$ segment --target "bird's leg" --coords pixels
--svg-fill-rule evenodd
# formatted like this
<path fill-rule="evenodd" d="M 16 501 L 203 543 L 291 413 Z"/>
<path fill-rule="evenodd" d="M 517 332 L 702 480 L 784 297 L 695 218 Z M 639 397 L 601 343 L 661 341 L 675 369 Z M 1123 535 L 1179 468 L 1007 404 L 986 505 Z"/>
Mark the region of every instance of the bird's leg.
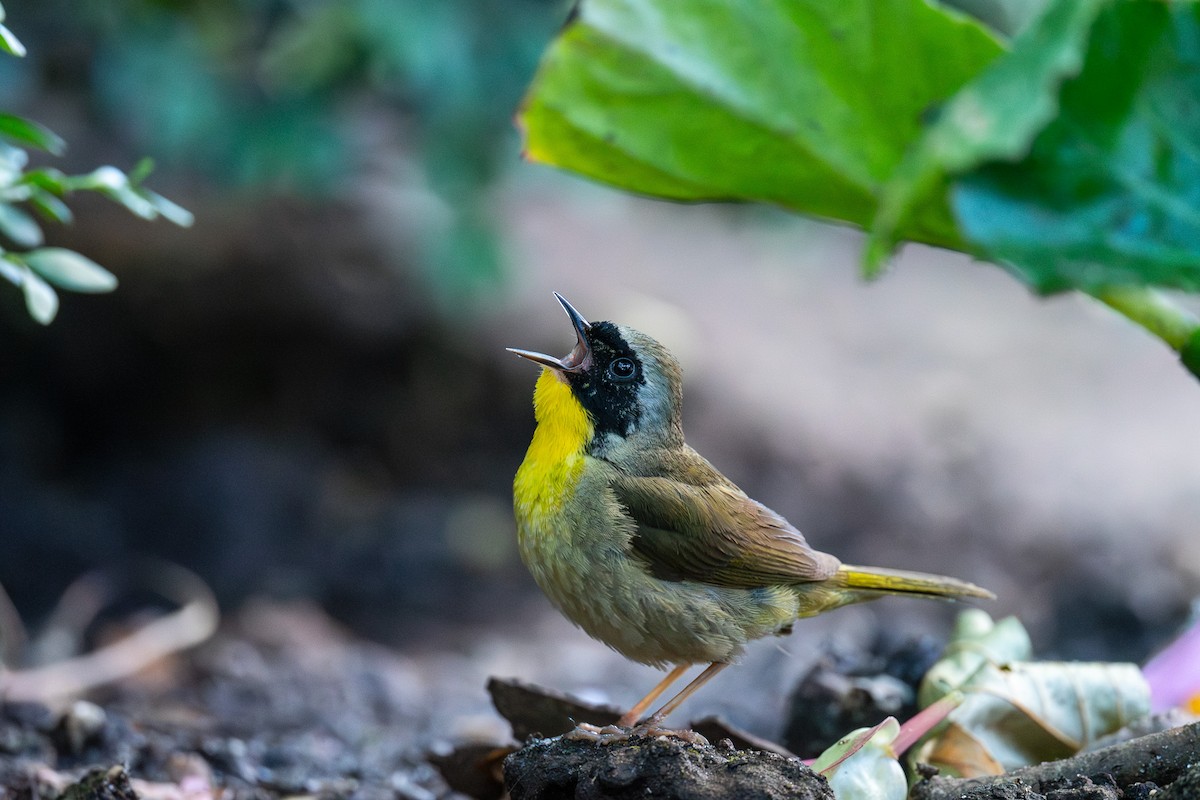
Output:
<path fill-rule="evenodd" d="M 637 722 L 653 702 L 685 673 L 692 665 L 688 663 L 683 663 L 678 665 L 647 694 L 618 720 L 616 726 L 622 728 L 630 728 Z"/>
<path fill-rule="evenodd" d="M 650 731 L 656 730 L 663 720 L 701 687 L 729 665 L 729 662 L 718 662 L 712 663 L 692 681 L 662 707 L 651 715 L 637 730 L 644 728 Z"/>
<path fill-rule="evenodd" d="M 647 708 L 691 667 L 692 663 L 682 663 L 673 668 L 660 682 L 614 724 L 600 727 L 586 723 L 579 723 L 574 730 L 566 734 L 567 738 L 578 740 L 595 741 L 608 743 L 627 739 L 631 728 L 635 725 Z"/>
<path fill-rule="evenodd" d="M 632 737 L 647 737 L 670 736 L 682 739 L 693 744 L 709 744 L 705 737 L 691 730 L 671 730 L 660 726 L 662 721 L 696 691 L 727 666 L 729 662 L 713 662 L 681 691 L 643 722 L 631 728 L 627 727 L 626 720 L 638 714 L 669 686 L 689 665 L 681 665 L 674 670 L 647 697 L 620 719 L 616 726 L 599 727 L 582 725 L 564 736 L 570 739 L 583 740 L 605 744 L 611 744 L 625 741 Z"/>

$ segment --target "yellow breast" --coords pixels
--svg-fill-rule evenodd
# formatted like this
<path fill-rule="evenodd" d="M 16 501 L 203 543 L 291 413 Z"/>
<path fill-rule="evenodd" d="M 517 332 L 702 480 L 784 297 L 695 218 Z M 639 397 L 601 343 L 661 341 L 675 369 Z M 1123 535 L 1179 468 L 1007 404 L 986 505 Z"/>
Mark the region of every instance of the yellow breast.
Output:
<path fill-rule="evenodd" d="M 534 404 L 537 427 L 525 458 L 517 473 L 514 484 L 514 505 L 523 536 L 530 527 L 540 529 L 556 514 L 573 491 L 584 466 L 584 451 L 593 434 L 593 425 L 588 415 L 566 384 L 548 369 L 544 369 L 536 384 Z"/>

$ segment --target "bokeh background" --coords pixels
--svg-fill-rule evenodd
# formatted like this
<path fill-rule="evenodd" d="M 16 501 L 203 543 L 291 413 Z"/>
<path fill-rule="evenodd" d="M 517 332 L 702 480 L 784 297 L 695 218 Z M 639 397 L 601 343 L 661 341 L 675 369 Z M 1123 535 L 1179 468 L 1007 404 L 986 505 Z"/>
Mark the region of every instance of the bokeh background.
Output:
<path fill-rule="evenodd" d="M 98 198 L 76 199 L 77 224 L 49 235 L 115 271 L 122 284 L 114 295 L 68 295 L 50 328 L 29 320 L 17 290 L 0 285 L 0 583 L 33 629 L 83 572 L 151 553 L 190 567 L 210 583 L 230 617 L 261 598 L 315 604 L 351 631 L 403 653 L 437 704 L 441 734 L 489 727 L 484 677 L 508 674 L 628 705 L 657 679 L 571 629 L 541 597 L 516 556 L 509 487 L 532 431 L 533 368 L 504 352 L 505 345 L 566 353 L 573 336 L 550 291 L 562 291 L 587 317 L 631 323 L 666 343 L 685 363 L 688 439 L 737 482 L 843 560 L 950 573 L 989 586 L 1000 596 L 987 610 L 1021 617 L 1044 656 L 1142 661 L 1181 626 L 1200 585 L 1200 389 L 1158 342 L 1081 296 L 1035 299 L 996 268 L 930 248 L 908 247 L 885 278 L 869 285 L 856 278 L 859 233 L 759 208 L 670 205 L 631 197 L 522 161 L 513 117 L 542 50 L 569 12 L 562 0 L 112 0 L 6 0 L 7 23 L 30 49 L 26 59 L 0 58 L 0 107 L 46 123 L 71 145 L 56 165 L 70 172 L 155 158 L 150 186 L 196 213 L 192 229 L 143 222 Z M 770 736 L 782 698 L 818 652 L 882 635 L 947 635 L 954 607 L 890 599 L 801 624 L 790 639 L 753 646 L 746 665 L 708 686 L 694 702 Z"/>

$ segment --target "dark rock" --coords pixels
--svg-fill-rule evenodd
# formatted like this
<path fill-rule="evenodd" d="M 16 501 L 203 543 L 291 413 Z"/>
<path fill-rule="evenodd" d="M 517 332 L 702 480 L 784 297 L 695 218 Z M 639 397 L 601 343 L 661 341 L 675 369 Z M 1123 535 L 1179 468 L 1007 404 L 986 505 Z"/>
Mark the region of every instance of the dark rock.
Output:
<path fill-rule="evenodd" d="M 787 758 L 797 758 L 796 754 L 776 742 L 755 735 L 731 723 L 718 715 L 709 715 L 689 723 L 689 729 L 701 735 L 710 742 L 716 742 L 720 747 L 724 741 L 729 744 L 730 749 L 751 749 L 772 752 Z"/>
<path fill-rule="evenodd" d="M 832 800 L 833 794 L 827 782 L 801 762 L 771 753 L 696 745 L 671 737 L 636 738 L 613 745 L 562 739 L 537 740 L 507 758 L 504 765 L 505 784 L 513 800 L 554 800 L 558 798 L 662 798 L 666 800 L 715 800 L 734 797 L 750 800 L 790 799 L 795 800 Z"/>
<path fill-rule="evenodd" d="M 1110 776 L 1102 776 L 1095 781 L 1087 776 L 1081 776 L 1073 780 L 1064 782 L 1060 788 L 1046 789 L 1045 794 L 1046 800 L 1120 800 L 1122 794 Z"/>
<path fill-rule="evenodd" d="M 916 690 L 921 678 L 938 657 L 942 644 L 928 637 L 898 640 L 884 633 L 866 650 L 829 652 L 804 677 L 793 692 L 783 740 L 789 750 L 803 756 L 817 756 L 850 730 L 874 725 L 888 715 L 907 720 L 916 713 Z"/>
<path fill-rule="evenodd" d="M 1129 785 L 1124 791 L 1124 800 L 1161 800 L 1166 796 L 1158 785 L 1152 782 L 1145 782 Z"/>
<path fill-rule="evenodd" d="M 479 800 L 495 800 L 503 794 L 503 759 L 516 750 L 512 747 L 500 747 L 489 744 L 472 743 L 463 745 L 441 752 L 430 753 L 427 757 L 430 763 L 434 765 L 452 790 Z"/>
<path fill-rule="evenodd" d="M 115 766 L 107 770 L 99 769 L 89 772 L 78 782 L 66 787 L 59 800 L 139 800 L 139 796 L 130 784 L 129 777 L 124 768 L 120 766 Z"/>
<path fill-rule="evenodd" d="M 1190 765 L 1188 769 L 1177 779 L 1158 794 L 1154 795 L 1155 800 L 1195 800 L 1200 797 L 1200 753 L 1198 753 L 1196 762 Z M 1130 797 L 1128 791 L 1125 796 Z"/>
<path fill-rule="evenodd" d="M 521 742 L 532 736 L 548 737 L 566 733 L 582 722 L 602 726 L 615 723 L 622 713 L 620 709 L 610 706 L 587 703 L 563 693 L 513 679 L 502 679 L 493 677 L 488 680 L 487 688 L 496 709 L 512 726 L 514 737 Z"/>

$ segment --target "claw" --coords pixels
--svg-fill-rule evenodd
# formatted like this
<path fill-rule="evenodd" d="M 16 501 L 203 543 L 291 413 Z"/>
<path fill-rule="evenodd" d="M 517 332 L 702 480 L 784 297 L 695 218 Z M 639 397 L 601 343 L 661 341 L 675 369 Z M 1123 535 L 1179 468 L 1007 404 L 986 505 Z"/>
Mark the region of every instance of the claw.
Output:
<path fill-rule="evenodd" d="M 597 744 L 610 745 L 623 743 L 635 738 L 653 738 L 666 737 L 678 739 L 694 745 L 709 745 L 708 739 L 693 730 L 677 730 L 664 728 L 651 721 L 629 728 L 624 728 L 613 724 L 600 727 L 586 723 L 580 723 L 571 731 L 563 735 L 569 741 L 583 741 Z"/>

